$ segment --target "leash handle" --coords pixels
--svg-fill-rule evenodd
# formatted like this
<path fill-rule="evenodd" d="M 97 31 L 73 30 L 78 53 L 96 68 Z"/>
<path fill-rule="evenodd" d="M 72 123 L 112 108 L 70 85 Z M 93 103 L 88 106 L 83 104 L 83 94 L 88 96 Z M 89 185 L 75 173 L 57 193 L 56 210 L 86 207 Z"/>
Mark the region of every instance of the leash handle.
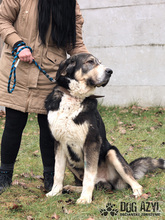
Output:
<path fill-rule="evenodd" d="M 8 88 L 7 86 L 8 93 L 12 93 L 14 91 L 16 84 L 16 69 L 20 61 L 19 56 L 18 56 L 21 51 L 26 48 L 28 48 L 31 52 L 32 54 L 32 50 L 31 47 L 27 46 L 26 45 L 24 42 L 22 42 L 19 44 L 13 49 L 12 54 L 12 55 L 14 58 L 11 69 L 8 82 Z M 55 83 L 56 81 L 56 80 L 49 76 L 47 72 L 40 67 L 37 62 L 33 59 L 33 61 L 36 66 L 51 82 Z M 11 80 L 13 74 L 14 80 L 13 85 L 11 89 L 10 88 Z M 19 47 L 22 46 L 24 47 L 20 48 L 18 52 L 17 51 L 18 47 Z"/>

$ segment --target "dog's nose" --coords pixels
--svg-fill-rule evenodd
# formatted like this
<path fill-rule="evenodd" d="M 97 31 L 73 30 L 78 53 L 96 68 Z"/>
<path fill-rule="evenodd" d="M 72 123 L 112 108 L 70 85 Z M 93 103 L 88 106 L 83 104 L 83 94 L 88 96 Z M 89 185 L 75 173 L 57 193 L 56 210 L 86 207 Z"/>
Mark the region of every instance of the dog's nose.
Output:
<path fill-rule="evenodd" d="M 110 68 L 106 68 L 105 71 L 107 76 L 111 76 L 113 72 Z"/>

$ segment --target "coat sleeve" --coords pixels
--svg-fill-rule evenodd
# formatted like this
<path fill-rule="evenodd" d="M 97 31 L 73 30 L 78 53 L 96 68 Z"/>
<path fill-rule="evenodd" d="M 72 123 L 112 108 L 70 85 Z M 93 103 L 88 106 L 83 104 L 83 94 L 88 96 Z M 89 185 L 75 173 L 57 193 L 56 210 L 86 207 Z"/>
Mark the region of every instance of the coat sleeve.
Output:
<path fill-rule="evenodd" d="M 18 35 L 16 30 L 15 29 L 13 23 L 14 25 L 15 20 L 16 20 L 19 13 L 20 7 L 20 0 L 3 0 L 1 4 L 0 5 L 0 35 L 3 41 L 11 46 L 12 46 L 18 41 L 22 40 Z"/>
<path fill-rule="evenodd" d="M 70 46 L 68 47 L 67 52 L 69 54 L 72 56 L 72 55 L 80 53 L 89 53 L 86 47 L 83 42 L 82 33 L 82 28 L 84 21 L 84 20 L 81 13 L 79 5 L 76 0 L 76 41 L 75 48 L 73 48 Z"/>

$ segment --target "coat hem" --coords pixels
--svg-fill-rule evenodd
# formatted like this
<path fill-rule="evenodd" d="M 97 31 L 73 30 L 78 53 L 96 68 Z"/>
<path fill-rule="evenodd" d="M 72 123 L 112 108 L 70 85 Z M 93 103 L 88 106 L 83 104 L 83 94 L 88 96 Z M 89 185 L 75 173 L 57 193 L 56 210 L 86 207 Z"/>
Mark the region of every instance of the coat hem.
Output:
<path fill-rule="evenodd" d="M 9 108 L 19 111 L 26 113 L 27 111 L 27 113 L 31 113 L 42 114 L 47 115 L 47 111 L 42 109 L 31 109 L 28 111 L 25 110 L 25 108 L 17 105 L 15 105 L 8 103 L 4 102 L 6 103 L 0 102 L 0 106 Z"/>

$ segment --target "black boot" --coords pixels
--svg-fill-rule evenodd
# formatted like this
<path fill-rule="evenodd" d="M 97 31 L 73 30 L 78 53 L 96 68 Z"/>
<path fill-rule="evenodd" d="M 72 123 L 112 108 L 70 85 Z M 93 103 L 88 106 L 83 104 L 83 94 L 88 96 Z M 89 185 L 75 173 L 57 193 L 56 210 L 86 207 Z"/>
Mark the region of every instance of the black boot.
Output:
<path fill-rule="evenodd" d="M 12 179 L 13 171 L 9 171 L 1 170 L 0 168 L 0 194 L 5 191 L 6 188 L 10 187 L 11 183 L 12 183 Z"/>
<path fill-rule="evenodd" d="M 44 187 L 47 192 L 51 191 L 53 185 L 54 179 L 54 172 L 44 172 L 43 176 L 44 174 Z"/>

